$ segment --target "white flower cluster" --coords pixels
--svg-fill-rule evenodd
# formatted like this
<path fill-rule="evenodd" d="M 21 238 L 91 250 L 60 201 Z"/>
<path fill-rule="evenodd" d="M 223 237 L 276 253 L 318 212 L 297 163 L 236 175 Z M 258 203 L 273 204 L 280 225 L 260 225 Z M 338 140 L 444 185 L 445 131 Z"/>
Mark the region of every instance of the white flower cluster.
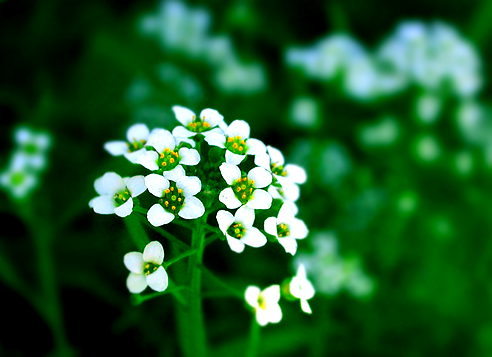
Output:
<path fill-rule="evenodd" d="M 476 94 L 481 86 L 481 64 L 478 54 L 470 42 L 465 39 L 451 26 L 440 22 L 426 24 L 419 21 L 405 21 L 398 25 L 394 33 L 385 40 L 374 53 L 370 53 L 354 39 L 344 34 L 335 34 L 327 37 L 308 47 L 302 48 L 294 47 L 287 50 L 286 60 L 289 65 L 299 68 L 308 78 L 325 81 L 341 78 L 345 92 L 357 99 L 365 100 L 398 93 L 410 85 L 417 85 L 427 92 L 448 91 L 459 98 L 467 98 Z"/>
<path fill-rule="evenodd" d="M 51 137 L 45 132 L 37 132 L 27 127 L 19 127 L 14 133 L 14 139 L 16 146 L 11 156 L 10 161 L 6 169 L 0 173 L 0 185 L 5 189 L 16 199 L 22 199 L 27 197 L 38 184 L 39 176 L 41 172 L 45 169 L 47 164 L 46 159 L 48 150 L 51 144 Z"/>

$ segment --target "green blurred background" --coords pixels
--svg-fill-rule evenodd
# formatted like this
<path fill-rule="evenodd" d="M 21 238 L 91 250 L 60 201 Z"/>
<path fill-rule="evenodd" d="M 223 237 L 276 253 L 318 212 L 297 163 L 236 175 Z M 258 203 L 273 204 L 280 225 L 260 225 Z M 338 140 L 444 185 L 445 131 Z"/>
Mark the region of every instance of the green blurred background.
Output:
<path fill-rule="evenodd" d="M 111 157 L 102 147 L 106 141 L 123 139 L 130 124 L 139 123 L 171 129 L 177 124 L 170 107 L 177 104 L 198 112 L 204 108 L 216 108 L 228 122 L 244 118 L 252 127 L 252 136 L 282 150 L 288 161 L 305 167 L 309 180 L 300 188 L 299 215 L 312 231 L 293 258 L 275 243 L 237 255 L 221 240 L 206 248 L 205 265 L 224 281 L 240 289 L 250 284 L 267 287 L 293 275 L 296 262 L 305 262 L 317 292 L 311 303 L 313 315 L 302 314 L 297 303 L 282 301 L 283 321 L 262 329 L 260 356 L 492 356 L 491 272 L 492 124 L 490 120 L 490 43 L 492 2 L 485 0 L 387 2 L 382 0 L 289 2 L 281 1 L 246 1 L 133 2 L 88 0 L 84 1 L 0 1 L 0 159 L 2 174 L 8 172 L 18 145 L 13 137 L 20 125 L 48 134 L 52 143 L 44 155 L 47 164 L 35 173 L 36 187 L 16 197 L 10 181 L 2 182 L 0 205 L 3 228 L 0 238 L 0 356 L 79 355 L 130 353 L 140 356 L 180 356 L 172 296 L 166 295 L 135 307 L 125 285 L 127 273 L 122 255 L 136 249 L 120 217 L 96 215 L 88 206 L 95 179 L 110 170 L 126 176 L 138 171 L 123 159 Z M 235 356 L 247 345 L 250 317 L 241 300 L 212 294 L 204 303 L 211 356 Z M 384 45 L 397 44 L 384 52 Z M 214 286 L 205 279 L 204 288 Z"/>

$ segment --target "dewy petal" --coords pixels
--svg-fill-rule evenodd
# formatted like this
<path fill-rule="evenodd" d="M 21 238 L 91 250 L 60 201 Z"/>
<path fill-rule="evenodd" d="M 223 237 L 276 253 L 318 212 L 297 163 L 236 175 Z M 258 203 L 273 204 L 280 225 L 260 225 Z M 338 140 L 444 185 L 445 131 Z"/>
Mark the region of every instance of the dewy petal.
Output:
<path fill-rule="evenodd" d="M 266 153 L 262 153 L 264 154 L 259 154 L 255 155 L 255 157 L 254 161 L 256 165 L 264 168 L 269 171 L 271 171 L 270 162 L 270 158 L 268 154 Z"/>
<path fill-rule="evenodd" d="M 196 114 L 189 109 L 184 107 L 175 105 L 175 106 L 171 107 L 174 112 L 176 118 L 182 125 L 186 126 L 192 122 L 193 118 Z"/>
<path fill-rule="evenodd" d="M 143 254 L 139 252 L 131 252 L 124 255 L 124 264 L 129 271 L 134 273 L 137 274 L 143 274 L 144 265 Z"/>
<path fill-rule="evenodd" d="M 186 177 L 182 177 L 177 181 L 176 186 L 178 189 L 182 189 L 185 197 L 189 196 L 193 196 L 200 192 L 201 190 L 201 183 L 200 179 L 196 176 L 184 176 Z"/>
<path fill-rule="evenodd" d="M 287 237 L 281 238 L 279 236 L 278 241 L 281 245 L 282 245 L 286 252 L 292 254 L 294 256 L 297 250 L 297 243 L 296 239 L 291 237 Z"/>
<path fill-rule="evenodd" d="M 124 191 L 126 187 L 124 181 L 121 176 L 113 172 L 107 172 L 101 177 L 95 180 L 94 185 L 96 192 L 101 195 L 113 195 L 120 191 Z"/>
<path fill-rule="evenodd" d="M 179 156 L 181 157 L 180 164 L 187 165 L 197 165 L 200 161 L 200 156 L 197 150 L 183 147 L 184 148 L 179 149 Z"/>
<path fill-rule="evenodd" d="M 255 308 L 258 308 L 258 298 L 260 293 L 260 289 L 256 286 L 248 286 L 246 290 L 245 291 L 245 299 L 247 303 L 251 306 Z"/>
<path fill-rule="evenodd" d="M 225 148 L 225 143 L 226 139 L 224 134 L 223 134 L 215 132 L 211 133 L 207 133 L 205 136 L 205 140 L 208 144 L 212 146 L 216 146 L 221 148 Z"/>
<path fill-rule="evenodd" d="M 131 197 L 130 197 L 127 202 L 119 206 L 114 208 L 114 213 L 119 216 L 121 217 L 125 217 L 131 214 L 132 213 L 133 205 L 133 201 Z"/>
<path fill-rule="evenodd" d="M 147 151 L 140 155 L 137 160 L 136 163 L 140 164 L 146 168 L 152 171 L 155 171 L 159 169 L 159 168 L 156 162 L 158 158 L 158 154 L 156 152 L 152 151 Z"/>
<path fill-rule="evenodd" d="M 226 150 L 225 156 L 226 160 L 226 164 L 227 163 L 235 165 L 239 165 L 246 157 L 246 155 L 241 155 L 230 152 L 232 151 Z"/>
<path fill-rule="evenodd" d="M 182 177 L 186 175 L 186 173 L 183 167 L 184 166 L 178 165 L 173 169 L 169 171 L 165 171 L 163 174 L 163 175 L 166 179 L 171 180 L 176 182 Z"/>
<path fill-rule="evenodd" d="M 235 220 L 234 216 L 229 212 L 224 210 L 219 210 L 216 215 L 217 220 L 219 228 L 224 234 L 225 235 L 227 230 L 230 226 Z"/>
<path fill-rule="evenodd" d="M 203 110 L 202 110 L 200 114 L 200 119 L 201 117 L 202 121 L 205 116 L 205 121 L 209 123 L 211 128 L 215 127 L 215 126 L 219 125 L 219 123 L 223 121 L 224 117 L 216 110 L 208 108 Z"/>
<path fill-rule="evenodd" d="M 246 121 L 242 120 L 234 120 L 229 126 L 226 133 L 228 137 L 233 137 L 240 136 L 243 140 L 249 138 L 250 134 L 250 127 L 248 123 Z"/>
<path fill-rule="evenodd" d="M 126 185 L 132 196 L 133 197 L 135 197 L 143 193 L 147 189 L 144 176 L 142 175 L 136 175 L 138 176 L 131 177 L 126 183 Z"/>
<path fill-rule="evenodd" d="M 273 163 L 276 163 L 277 165 L 281 165 L 283 166 L 285 162 L 284 157 L 280 150 L 277 149 L 271 146 L 267 146 L 266 148 L 271 159 L 272 164 Z"/>
<path fill-rule="evenodd" d="M 150 288 L 158 292 L 161 292 L 167 289 L 168 285 L 168 275 L 164 268 L 161 265 L 156 271 L 146 276 L 146 281 Z"/>
<path fill-rule="evenodd" d="M 104 196 L 99 196 L 94 198 L 90 201 L 90 205 L 93 209 L 95 213 L 102 214 L 113 214 L 116 207 L 116 203 L 112 195 L 102 195 Z"/>
<path fill-rule="evenodd" d="M 255 189 L 252 194 L 252 196 L 250 200 L 249 200 L 247 204 L 250 208 L 257 209 L 267 209 L 271 207 L 272 201 L 272 197 L 269 193 L 262 189 Z"/>
<path fill-rule="evenodd" d="M 272 181 L 272 174 L 268 171 L 262 167 L 256 167 L 252 169 L 251 169 L 248 174 L 248 179 L 250 180 L 254 180 L 254 182 L 253 187 L 258 188 L 263 188 L 269 185 Z"/>
<path fill-rule="evenodd" d="M 149 135 L 149 131 L 148 127 L 144 124 L 139 123 L 139 124 L 132 125 L 128 130 L 127 133 L 127 138 L 130 143 L 132 143 L 135 141 L 147 140 L 147 139 Z"/>
<path fill-rule="evenodd" d="M 264 229 L 267 233 L 276 237 L 277 237 L 278 233 L 277 232 L 277 222 L 276 217 L 268 217 L 264 222 Z"/>
<path fill-rule="evenodd" d="M 235 221 L 239 222 L 240 223 L 244 226 L 244 228 L 248 229 L 252 227 L 255 219 L 255 215 L 254 210 L 249 207 L 245 205 L 243 206 L 242 206 L 236 211 L 235 216 Z"/>
<path fill-rule="evenodd" d="M 280 209 L 277 218 L 278 224 L 284 223 L 290 225 L 292 221 L 294 218 L 294 214 L 290 206 L 284 203 Z"/>
<path fill-rule="evenodd" d="M 145 276 L 146 275 L 140 274 L 130 273 L 126 281 L 127 288 L 128 288 L 130 292 L 136 294 L 142 292 L 147 286 L 147 282 Z"/>
<path fill-rule="evenodd" d="M 172 134 L 175 138 L 188 138 L 193 136 L 197 134 L 189 130 L 182 126 L 178 126 L 173 129 Z"/>
<path fill-rule="evenodd" d="M 246 141 L 247 149 L 247 154 L 251 155 L 255 155 L 262 154 L 266 153 L 266 149 L 265 144 L 261 141 L 257 139 L 249 139 Z"/>
<path fill-rule="evenodd" d="M 181 209 L 178 213 L 179 216 L 185 219 L 195 219 L 202 216 L 204 214 L 205 210 L 203 203 L 197 198 L 193 196 L 189 196 L 185 198 L 183 207 Z"/>
<path fill-rule="evenodd" d="M 262 234 L 260 230 L 255 227 L 252 227 L 248 229 L 247 230 L 245 234 L 241 239 L 241 242 L 249 246 L 257 248 L 265 245 L 267 241 L 266 237 Z"/>
<path fill-rule="evenodd" d="M 144 181 L 146 186 L 151 194 L 159 198 L 163 197 L 164 193 L 165 190 L 169 188 L 170 185 L 168 180 L 164 177 L 162 175 L 154 174 L 150 174 L 145 177 Z"/>
<path fill-rule="evenodd" d="M 290 179 L 294 182 L 298 184 L 302 184 L 306 182 L 307 178 L 307 175 L 305 170 L 301 167 L 297 165 L 291 164 L 289 164 L 284 167 L 285 172 L 286 171 L 287 175 L 286 177 Z"/>
<path fill-rule="evenodd" d="M 240 178 L 241 176 L 241 172 L 238 166 L 232 164 L 226 163 L 222 163 L 219 168 L 220 172 L 221 172 L 222 176 L 228 185 L 232 185 L 234 181 Z"/>
<path fill-rule="evenodd" d="M 154 204 L 149 210 L 147 214 L 147 218 L 150 223 L 154 226 L 156 227 L 161 226 L 170 222 L 174 219 L 174 215 L 168 212 L 159 204 Z"/>
<path fill-rule="evenodd" d="M 231 250 L 237 253 L 241 253 L 243 252 L 245 247 L 244 243 L 240 240 L 232 237 L 230 235 L 226 234 L 226 236 L 227 242 Z"/>
<path fill-rule="evenodd" d="M 129 148 L 127 143 L 123 141 L 109 141 L 104 144 L 104 149 L 109 152 L 112 156 L 119 156 L 124 154 L 127 153 Z"/>
<path fill-rule="evenodd" d="M 144 262 L 149 262 L 154 263 L 158 265 L 161 265 L 164 259 L 164 250 L 160 242 L 156 241 L 153 241 L 146 245 L 144 249 L 143 254 L 143 258 Z"/>
<path fill-rule="evenodd" d="M 295 218 L 289 223 L 290 236 L 293 238 L 298 239 L 302 239 L 306 238 L 309 232 L 309 231 L 305 223 L 301 219 Z"/>
<path fill-rule="evenodd" d="M 229 209 L 234 209 L 239 207 L 242 205 L 241 203 L 236 197 L 231 187 L 225 188 L 227 189 L 222 190 L 220 194 L 219 195 L 219 201 L 223 203 Z"/>

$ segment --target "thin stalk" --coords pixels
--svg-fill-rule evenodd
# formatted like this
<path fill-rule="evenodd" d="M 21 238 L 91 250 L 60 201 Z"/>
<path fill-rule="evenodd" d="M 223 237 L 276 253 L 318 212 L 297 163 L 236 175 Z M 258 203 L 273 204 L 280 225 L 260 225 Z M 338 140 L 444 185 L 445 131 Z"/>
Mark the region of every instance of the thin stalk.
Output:
<path fill-rule="evenodd" d="M 260 332 L 261 328 L 257 321 L 256 322 L 256 318 L 255 314 L 252 314 L 252 319 L 250 329 L 249 343 L 247 352 L 246 356 L 249 357 L 256 357 L 258 353 L 259 344 L 260 340 Z"/>

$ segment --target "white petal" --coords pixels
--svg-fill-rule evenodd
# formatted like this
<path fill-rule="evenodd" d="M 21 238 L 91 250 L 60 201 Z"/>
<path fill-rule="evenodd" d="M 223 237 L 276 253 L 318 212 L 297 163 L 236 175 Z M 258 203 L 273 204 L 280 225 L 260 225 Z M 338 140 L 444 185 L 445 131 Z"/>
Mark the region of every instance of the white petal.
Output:
<path fill-rule="evenodd" d="M 121 176 L 113 172 L 107 172 L 101 177 L 95 180 L 94 185 L 96 192 L 102 195 L 113 195 L 118 192 L 123 191 L 126 189 L 125 183 Z"/>
<path fill-rule="evenodd" d="M 104 144 L 104 149 L 114 156 L 119 156 L 124 154 L 128 152 L 129 147 L 127 143 L 123 141 L 109 141 Z"/>
<path fill-rule="evenodd" d="M 242 204 L 236 197 L 231 187 L 227 187 L 229 188 L 223 189 L 219 195 L 219 201 L 223 203 L 229 209 L 234 209 L 240 207 Z"/>
<path fill-rule="evenodd" d="M 147 145 L 153 146 L 157 152 L 162 153 L 167 148 L 174 151 L 175 145 L 175 139 L 173 135 L 169 131 L 162 129 L 154 129 L 149 136 L 148 140 Z"/>
<path fill-rule="evenodd" d="M 280 150 L 277 149 L 271 146 L 267 146 L 266 148 L 271 159 L 272 164 L 273 163 L 276 163 L 277 165 L 281 165 L 283 166 L 285 162 L 284 157 Z"/>
<path fill-rule="evenodd" d="M 286 200 L 294 202 L 299 198 L 300 194 L 300 190 L 298 185 L 296 184 L 291 180 L 287 178 L 275 175 L 275 176 L 281 185 L 282 187 L 282 195 Z"/>
<path fill-rule="evenodd" d="M 273 304 L 277 303 L 280 299 L 280 286 L 278 285 L 273 285 L 261 291 L 261 294 L 266 302 L 268 305 L 268 303 Z"/>
<path fill-rule="evenodd" d="M 182 177 L 177 181 L 176 186 L 178 189 L 182 189 L 185 197 L 189 196 L 193 196 L 200 192 L 201 190 L 201 182 L 199 178 L 195 176 L 184 176 L 186 177 Z"/>
<path fill-rule="evenodd" d="M 114 210 L 116 207 L 116 203 L 112 195 L 102 195 L 104 196 L 99 196 L 94 198 L 90 201 L 90 205 L 93 209 L 95 213 L 102 214 L 111 214 L 115 213 Z"/>
<path fill-rule="evenodd" d="M 195 141 L 191 138 L 181 137 L 175 137 L 176 143 L 177 146 L 183 142 L 190 144 L 193 148 L 196 146 L 196 145 Z M 194 135 L 197 133 L 193 133 Z"/>
<path fill-rule="evenodd" d="M 286 252 L 292 254 L 294 256 L 297 250 L 297 240 L 291 237 L 287 237 L 281 238 L 279 236 L 278 241 L 281 245 L 282 245 Z"/>
<path fill-rule="evenodd" d="M 172 106 L 172 110 L 173 110 L 177 120 L 182 124 L 185 126 L 192 122 L 193 118 L 196 114 L 189 109 L 181 106 Z"/>
<path fill-rule="evenodd" d="M 301 307 L 302 311 L 311 315 L 312 311 L 308 302 L 306 299 L 300 299 Z"/>
<path fill-rule="evenodd" d="M 270 321 L 268 312 L 260 308 L 257 308 L 256 313 L 256 319 L 259 325 L 263 326 L 267 325 Z"/>
<path fill-rule="evenodd" d="M 279 213 L 277 217 L 278 224 L 284 223 L 288 225 L 290 225 L 292 221 L 294 218 L 294 214 L 290 206 L 284 203 L 280 209 Z"/>
<path fill-rule="evenodd" d="M 200 114 L 200 119 L 201 117 L 202 121 L 205 116 L 205 121 L 209 123 L 211 128 L 215 127 L 215 126 L 219 125 L 219 123 L 223 121 L 224 117 L 216 110 L 208 108 L 203 110 L 202 110 Z"/>
<path fill-rule="evenodd" d="M 290 236 L 293 238 L 298 239 L 302 239 L 306 238 L 309 232 L 308 228 L 307 227 L 303 221 L 297 218 L 294 218 L 289 224 Z"/>
<path fill-rule="evenodd" d="M 143 254 L 143 258 L 144 262 L 149 262 L 154 263 L 158 265 L 161 265 L 164 259 L 164 250 L 160 242 L 156 241 L 151 241 L 153 242 L 148 243 L 144 249 Z"/>
<path fill-rule="evenodd" d="M 139 293 L 143 291 L 147 286 L 147 282 L 145 276 L 146 275 L 140 274 L 130 273 L 126 281 L 127 288 L 128 288 L 131 293 Z"/>
<path fill-rule="evenodd" d="M 164 268 L 161 265 L 156 271 L 146 276 L 146 281 L 150 288 L 156 291 L 161 292 L 167 289 L 168 285 L 168 275 Z"/>
<path fill-rule="evenodd" d="M 246 142 L 247 150 L 247 154 L 252 155 L 262 154 L 266 153 L 266 148 L 263 142 L 257 139 L 248 139 Z"/>
<path fill-rule="evenodd" d="M 164 210 L 164 208 L 159 204 L 154 204 L 149 210 L 147 213 L 147 218 L 150 223 L 154 226 L 156 227 L 161 226 L 170 222 L 174 219 L 174 215 Z"/>
<path fill-rule="evenodd" d="M 260 289 L 258 287 L 254 286 L 248 286 L 246 290 L 245 291 L 245 299 L 248 304 L 253 307 L 256 308 L 258 307 L 258 298 L 260 293 Z"/>
<path fill-rule="evenodd" d="M 205 140 L 208 144 L 212 146 L 216 146 L 221 148 L 225 148 L 225 143 L 226 139 L 224 134 L 216 133 L 218 132 L 215 132 L 211 133 L 207 133 L 205 136 Z"/>
<path fill-rule="evenodd" d="M 269 217 L 265 220 L 264 225 L 264 229 L 267 233 L 276 237 L 277 237 L 278 233 L 277 232 L 277 222 L 276 217 Z"/>
<path fill-rule="evenodd" d="M 252 194 L 252 196 L 248 202 L 247 204 L 250 208 L 257 209 L 267 209 L 271 207 L 272 201 L 272 197 L 269 193 L 262 189 L 255 189 Z"/>
<path fill-rule="evenodd" d="M 158 155 L 156 152 L 152 151 L 146 151 L 138 157 L 136 163 L 140 164 L 146 168 L 152 171 L 155 171 L 159 169 L 158 165 L 157 164 Z"/>
<path fill-rule="evenodd" d="M 145 176 L 139 175 L 132 177 L 126 182 L 126 185 L 128 189 L 132 195 L 132 197 L 135 197 L 143 193 L 147 189 L 144 177 Z"/>
<path fill-rule="evenodd" d="M 236 211 L 235 216 L 235 221 L 239 222 L 240 223 L 247 229 L 252 227 L 255 219 L 255 215 L 254 210 L 249 207 L 245 205 L 243 206 L 242 206 Z"/>
<path fill-rule="evenodd" d="M 248 174 L 248 178 L 249 180 L 253 180 L 255 181 L 253 185 L 253 187 L 258 188 L 263 188 L 269 185 L 272 181 L 272 174 L 268 171 L 262 167 L 256 167 L 252 169 L 251 169 Z"/>
<path fill-rule="evenodd" d="M 270 158 L 268 154 L 266 153 L 262 154 L 259 154 L 255 155 L 255 157 L 254 161 L 256 165 L 264 168 L 269 171 L 271 171 L 270 162 Z"/>
<path fill-rule="evenodd" d="M 147 151 L 145 148 L 143 148 L 133 152 L 128 152 L 124 154 L 125 158 L 132 163 L 137 163 L 139 157 Z"/>
<path fill-rule="evenodd" d="M 200 161 L 200 156 L 197 150 L 183 147 L 183 148 L 179 149 L 179 156 L 181 157 L 180 162 L 180 164 L 187 165 L 197 165 Z"/>
<path fill-rule="evenodd" d="M 245 121 L 241 120 L 234 120 L 229 126 L 226 133 L 228 137 L 234 137 L 238 136 L 242 138 L 242 139 L 246 139 L 249 138 L 250 134 L 250 128 L 249 124 Z"/>
<path fill-rule="evenodd" d="M 238 239 L 234 238 L 227 234 L 226 236 L 227 240 L 227 242 L 231 250 L 237 253 L 242 253 L 244 250 L 245 246 L 243 242 Z"/>
<path fill-rule="evenodd" d="M 125 217 L 131 214 L 132 213 L 133 205 L 133 201 L 131 197 L 130 197 L 127 202 L 119 206 L 114 208 L 114 213 L 119 216 L 121 217 Z"/>
<path fill-rule="evenodd" d="M 279 305 L 278 304 L 274 304 L 274 305 L 268 308 L 266 312 L 268 313 L 268 318 L 269 322 L 274 323 L 278 323 L 282 318 L 282 313 Z"/>
<path fill-rule="evenodd" d="M 229 212 L 224 210 L 219 210 L 216 215 L 217 220 L 219 228 L 224 234 L 225 235 L 227 230 L 230 226 L 235 220 L 234 216 Z"/>
<path fill-rule="evenodd" d="M 238 166 L 232 164 L 226 163 L 222 163 L 219 168 L 220 172 L 221 172 L 222 176 L 228 185 L 232 185 L 234 181 L 235 181 L 241 177 L 241 172 Z"/>
<path fill-rule="evenodd" d="M 197 134 L 189 130 L 182 126 L 178 126 L 173 129 L 172 134 L 175 138 L 188 138 L 193 136 Z"/>
<path fill-rule="evenodd" d="M 203 204 L 200 200 L 193 196 L 190 196 L 185 198 L 183 207 L 182 208 L 178 213 L 179 216 L 185 219 L 195 219 L 202 216 L 204 214 L 205 210 Z"/>
<path fill-rule="evenodd" d="M 246 157 L 246 155 L 241 155 L 230 152 L 232 151 L 226 150 L 225 156 L 226 160 L 227 163 L 235 165 L 239 165 Z"/>
<path fill-rule="evenodd" d="M 124 265 L 125 265 L 127 269 L 136 274 L 143 274 L 144 265 L 145 263 L 144 262 L 142 253 L 138 252 L 131 252 L 124 255 Z"/>
<path fill-rule="evenodd" d="M 178 165 L 175 168 L 169 171 L 165 171 L 163 174 L 163 175 L 166 179 L 171 180 L 176 182 L 182 177 L 186 175 L 186 173 L 183 167 L 184 166 Z"/>
<path fill-rule="evenodd" d="M 266 237 L 262 234 L 260 230 L 255 227 L 252 227 L 247 230 L 245 235 L 241 238 L 241 242 L 247 245 L 255 248 L 264 246 L 267 242 L 267 241 Z"/>
<path fill-rule="evenodd" d="M 291 164 L 289 164 L 284 167 L 285 172 L 286 171 L 287 175 L 286 177 L 290 179 L 294 182 L 298 184 L 302 184 L 306 182 L 307 178 L 307 175 L 305 170 L 301 167 L 297 165 Z"/>
<path fill-rule="evenodd" d="M 127 138 L 130 143 L 134 142 L 135 141 L 147 140 L 148 134 L 149 136 L 149 131 L 148 127 L 144 124 L 135 124 L 128 129 L 127 134 Z"/>
<path fill-rule="evenodd" d="M 168 189 L 170 185 L 168 180 L 164 177 L 162 175 L 154 174 L 150 174 L 145 177 L 144 181 L 146 186 L 151 194 L 159 198 L 164 196 L 164 191 Z"/>

